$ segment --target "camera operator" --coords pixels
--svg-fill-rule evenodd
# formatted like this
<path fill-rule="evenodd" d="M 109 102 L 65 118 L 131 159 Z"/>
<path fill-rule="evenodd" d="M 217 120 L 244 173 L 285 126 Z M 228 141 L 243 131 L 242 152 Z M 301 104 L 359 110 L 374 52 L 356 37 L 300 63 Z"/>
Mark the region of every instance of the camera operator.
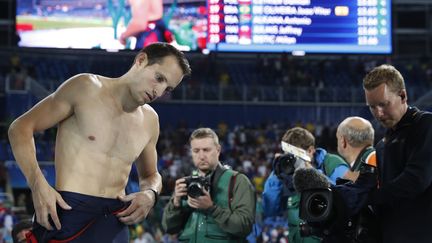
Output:
<path fill-rule="evenodd" d="M 189 140 L 191 149 L 192 159 L 198 171 L 198 177 L 196 176 L 181 178 L 176 181 L 174 194 L 165 208 L 162 221 L 162 225 L 168 234 L 175 234 L 179 233 L 178 237 L 179 241 L 194 242 L 245 242 L 247 235 L 251 232 L 255 217 L 255 206 L 256 200 L 255 191 L 249 179 L 244 175 L 230 169 L 224 168 L 219 161 L 219 157 L 221 149 L 218 137 L 212 129 L 208 128 L 200 128 L 192 132 Z M 196 193 L 197 183 L 202 184 L 202 193 Z M 206 189 L 205 180 L 209 181 L 209 189 Z"/>
<path fill-rule="evenodd" d="M 263 195 L 263 207 L 265 216 L 273 216 L 280 215 L 287 207 L 287 215 L 289 230 L 289 242 L 300 243 L 310 243 L 322 241 L 317 237 L 300 237 L 300 230 L 299 207 L 300 199 L 300 195 L 295 192 L 292 182 L 292 175 L 295 169 L 303 167 L 313 167 L 319 170 L 328 177 L 328 180 L 335 184 L 337 178 L 345 178 L 350 173 L 349 166 L 342 158 L 337 155 L 329 153 L 325 150 L 321 148 L 315 148 L 315 137 L 307 130 L 300 127 L 296 127 L 287 130 L 282 139 L 282 148 L 285 154 L 275 157 L 273 164 L 273 170 L 265 183 Z M 301 152 L 294 157 L 303 157 L 304 164 L 299 163 L 293 164 L 295 168 L 286 170 L 286 166 L 282 166 L 287 160 L 296 150 L 287 151 L 294 147 L 306 152 L 304 157 Z"/>
<path fill-rule="evenodd" d="M 375 149 L 372 147 L 374 138 L 374 131 L 369 121 L 359 117 L 349 117 L 339 124 L 336 135 L 338 152 L 350 163 L 351 171 L 351 181 L 347 180 L 339 180 L 336 185 L 331 186 L 323 176 L 318 171 L 310 169 L 300 170 L 296 171 L 294 177 L 294 186 L 301 194 L 300 217 L 307 222 L 302 225 L 302 233 L 308 235 L 316 235 L 323 238 L 323 242 L 339 243 L 346 243 L 350 242 L 361 243 L 361 242 L 370 243 L 379 242 L 377 220 L 375 215 L 361 195 L 367 195 L 368 191 L 376 186 L 376 156 Z M 361 173 L 363 180 L 356 184 L 354 182 Z M 368 176 L 368 184 L 365 184 L 365 176 Z"/>
<path fill-rule="evenodd" d="M 349 179 L 353 182 L 355 182 L 360 174 L 359 170 L 363 162 L 372 165 L 376 167 L 376 155 L 374 147 L 373 149 L 374 135 L 374 130 L 370 122 L 360 117 L 348 117 L 339 124 L 336 134 L 337 140 L 337 148 L 338 152 L 350 165 L 351 171 L 353 171 L 352 175 Z"/>
<path fill-rule="evenodd" d="M 371 186 L 370 173 L 360 173 L 356 183 L 352 184 L 355 190 L 350 190 L 348 186 L 343 185 L 341 192 L 345 194 L 351 194 L 351 197 L 342 196 L 363 205 L 365 201 L 373 206 L 377 216 L 380 229 L 380 236 L 383 243 L 403 243 L 407 242 L 426 243 L 431 242 L 432 236 L 431 226 L 432 222 L 432 153 L 430 149 L 432 142 L 432 116 L 430 112 L 421 111 L 414 107 L 409 106 L 407 102 L 408 98 L 404 80 L 400 72 L 393 66 L 384 64 L 373 69 L 366 75 L 363 81 L 363 86 L 365 93 L 366 102 L 372 114 L 387 130 L 383 139 L 376 145 L 377 169 L 378 186 Z M 353 205 L 347 202 L 347 206 Z"/>

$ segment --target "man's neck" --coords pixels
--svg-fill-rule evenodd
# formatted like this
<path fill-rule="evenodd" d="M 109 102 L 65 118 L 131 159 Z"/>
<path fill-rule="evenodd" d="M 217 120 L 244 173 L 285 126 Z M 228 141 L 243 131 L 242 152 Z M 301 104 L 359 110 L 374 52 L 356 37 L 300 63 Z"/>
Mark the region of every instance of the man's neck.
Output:
<path fill-rule="evenodd" d="M 134 111 L 139 107 L 135 104 L 133 104 L 131 95 L 127 85 L 123 79 L 119 78 L 112 81 L 110 88 L 109 86 L 109 92 L 118 107 L 124 112 L 132 112 Z"/>
<path fill-rule="evenodd" d="M 209 170 L 207 171 L 203 171 L 198 169 L 198 174 L 201 176 L 205 176 L 211 173 L 216 170 L 219 165 L 219 163 L 217 164 L 213 168 L 209 168 Z"/>
<path fill-rule="evenodd" d="M 350 147 L 349 151 L 344 158 L 345 158 L 345 161 L 351 165 L 351 167 L 359 155 L 363 148 L 360 148 Z"/>

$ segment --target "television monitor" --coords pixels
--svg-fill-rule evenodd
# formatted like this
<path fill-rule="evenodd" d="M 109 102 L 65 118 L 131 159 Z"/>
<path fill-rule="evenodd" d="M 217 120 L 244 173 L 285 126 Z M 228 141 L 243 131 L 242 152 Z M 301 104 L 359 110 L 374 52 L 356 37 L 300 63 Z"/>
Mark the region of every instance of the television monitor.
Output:
<path fill-rule="evenodd" d="M 20 39 L 18 46 L 26 47 L 97 49 L 138 49 L 150 43 L 157 41 L 163 41 L 172 43 L 184 51 L 192 51 L 206 48 L 207 26 L 206 4 L 205 0 L 196 1 L 184 0 L 68 0 L 64 1 L 48 0 L 17 0 L 16 9 L 16 29 Z M 123 33 L 127 33 L 128 38 L 123 38 Z"/>
<path fill-rule="evenodd" d="M 149 43 L 160 40 L 170 42 L 185 51 L 196 51 L 206 49 L 210 51 L 229 52 L 283 52 L 316 53 L 391 54 L 392 47 L 391 0 L 217 0 L 69 0 L 65 1 L 45 0 L 17 0 L 16 28 L 20 38 L 19 46 L 96 49 L 137 49 Z M 159 17 L 149 17 L 147 23 L 144 17 L 139 18 L 135 16 L 151 16 L 151 12 L 159 13 L 149 2 L 162 7 Z M 140 32 L 129 31 L 130 26 L 141 28 Z M 128 38 L 121 37 L 128 32 Z"/>

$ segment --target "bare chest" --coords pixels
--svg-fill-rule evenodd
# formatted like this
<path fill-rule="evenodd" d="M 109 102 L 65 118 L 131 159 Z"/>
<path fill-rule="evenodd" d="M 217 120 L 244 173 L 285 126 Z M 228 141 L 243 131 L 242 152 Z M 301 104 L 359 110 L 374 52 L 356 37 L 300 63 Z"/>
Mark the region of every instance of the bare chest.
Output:
<path fill-rule="evenodd" d="M 76 133 L 77 138 L 76 141 L 81 141 L 82 144 L 77 145 L 86 145 L 95 152 L 100 153 L 108 157 L 112 157 L 120 159 L 124 161 L 134 161 L 138 156 L 148 142 L 150 138 L 144 115 L 140 112 L 134 113 L 125 113 L 113 112 L 113 110 L 96 104 L 91 105 L 76 106 L 73 119 L 65 123 L 62 128 Z"/>

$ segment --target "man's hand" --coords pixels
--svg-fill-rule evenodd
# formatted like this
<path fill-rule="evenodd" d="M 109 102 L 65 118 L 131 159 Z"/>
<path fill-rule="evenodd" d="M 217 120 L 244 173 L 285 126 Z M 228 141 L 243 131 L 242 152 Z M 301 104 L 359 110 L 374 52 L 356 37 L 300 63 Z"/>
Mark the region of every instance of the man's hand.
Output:
<path fill-rule="evenodd" d="M 122 223 L 129 225 L 134 224 L 141 222 L 147 216 L 149 212 L 152 208 L 156 199 L 154 193 L 150 190 L 147 190 L 139 192 L 133 193 L 126 196 L 123 195 L 118 197 L 121 201 L 126 202 L 131 202 L 128 208 L 121 212 L 116 215 Z"/>
<path fill-rule="evenodd" d="M 355 182 L 359 176 L 360 172 L 358 171 L 354 171 L 348 170 L 343 177 L 343 179 L 345 179 L 349 180 L 353 182 Z"/>
<path fill-rule="evenodd" d="M 206 210 L 213 206 L 213 202 L 208 191 L 204 189 L 204 191 L 203 189 L 204 195 L 196 198 L 188 197 L 188 205 L 193 208 Z"/>
<path fill-rule="evenodd" d="M 56 206 L 57 204 L 63 209 L 68 210 L 72 209 L 63 199 L 60 194 L 49 185 L 45 178 L 41 178 L 35 182 L 32 188 L 32 197 L 36 214 L 37 222 L 44 227 L 49 230 L 53 230 L 52 224 L 48 221 L 50 216 L 54 223 L 57 230 L 61 230 L 61 224 L 57 214 Z"/>
<path fill-rule="evenodd" d="M 175 207 L 180 207 L 181 198 L 187 195 L 187 187 L 186 183 L 185 178 L 181 178 L 177 180 L 176 179 L 175 186 L 173 202 Z"/>

